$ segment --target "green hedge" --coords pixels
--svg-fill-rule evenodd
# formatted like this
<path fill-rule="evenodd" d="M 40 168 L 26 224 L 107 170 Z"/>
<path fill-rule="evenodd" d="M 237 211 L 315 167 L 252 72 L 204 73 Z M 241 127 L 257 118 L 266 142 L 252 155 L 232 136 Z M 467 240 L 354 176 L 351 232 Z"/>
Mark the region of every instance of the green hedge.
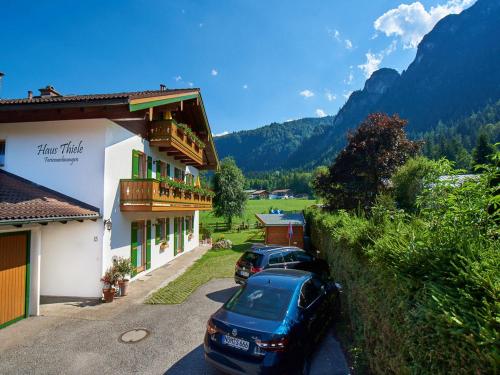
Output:
<path fill-rule="evenodd" d="M 344 287 L 346 301 L 344 305 L 352 327 L 353 347 L 360 348 L 368 371 L 377 374 L 497 374 L 499 359 L 498 349 L 500 314 L 499 294 L 500 246 L 498 226 L 485 209 L 490 199 L 486 178 L 457 188 L 435 188 L 420 200 L 421 213 L 416 216 L 378 206 L 369 219 L 346 212 L 326 213 L 310 208 L 306 213 L 310 226 L 313 245 L 331 265 L 333 275 Z"/>

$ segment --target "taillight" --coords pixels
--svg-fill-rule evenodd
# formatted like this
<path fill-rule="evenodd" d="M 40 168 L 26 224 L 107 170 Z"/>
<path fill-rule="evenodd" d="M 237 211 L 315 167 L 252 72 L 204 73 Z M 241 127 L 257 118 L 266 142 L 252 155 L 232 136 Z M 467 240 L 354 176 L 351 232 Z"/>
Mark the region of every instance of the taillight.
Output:
<path fill-rule="evenodd" d="M 288 338 L 286 337 L 281 337 L 283 338 L 268 341 L 256 340 L 256 344 L 261 350 L 268 351 L 283 351 L 285 350 L 288 343 Z"/>
<path fill-rule="evenodd" d="M 212 335 L 218 332 L 219 332 L 219 330 L 214 324 L 212 320 L 210 319 L 207 323 L 207 333 L 210 335 Z"/>
<path fill-rule="evenodd" d="M 254 274 L 255 273 L 261 272 L 264 269 L 261 267 L 256 267 L 252 266 L 250 270 L 250 273 Z"/>

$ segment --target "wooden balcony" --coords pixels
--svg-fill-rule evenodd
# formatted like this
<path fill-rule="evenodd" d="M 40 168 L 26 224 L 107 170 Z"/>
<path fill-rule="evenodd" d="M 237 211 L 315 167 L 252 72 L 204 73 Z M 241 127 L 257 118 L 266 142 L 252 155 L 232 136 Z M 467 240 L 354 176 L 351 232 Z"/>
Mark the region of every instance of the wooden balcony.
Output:
<path fill-rule="evenodd" d="M 165 182 L 161 182 L 155 179 L 122 179 L 120 182 L 120 211 L 158 212 L 177 211 L 212 210 L 212 197 L 208 195 L 203 195 L 176 188 L 171 187 Z"/>
<path fill-rule="evenodd" d="M 203 149 L 200 147 L 187 136 L 182 129 L 178 127 L 175 120 L 169 119 L 171 120 L 157 120 L 151 122 L 149 132 L 150 145 L 160 147 L 160 150 L 167 151 L 168 155 L 173 155 L 176 159 L 182 161 L 183 163 L 197 166 L 201 166 L 204 164 L 203 153 Z"/>

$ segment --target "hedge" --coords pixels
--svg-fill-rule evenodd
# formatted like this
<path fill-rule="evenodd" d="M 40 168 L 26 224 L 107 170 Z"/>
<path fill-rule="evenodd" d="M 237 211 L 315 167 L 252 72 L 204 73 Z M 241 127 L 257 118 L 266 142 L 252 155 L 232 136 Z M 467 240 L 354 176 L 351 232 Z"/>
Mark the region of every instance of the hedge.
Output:
<path fill-rule="evenodd" d="M 398 211 L 385 211 L 379 207 L 369 218 L 345 212 L 327 213 L 315 208 L 305 211 L 313 245 L 330 264 L 333 277 L 343 285 L 345 300 L 344 307 L 352 328 L 353 346 L 361 349 L 367 368 L 363 371 L 379 374 L 494 374 L 498 372 L 499 355 L 498 346 L 499 338 L 500 242 L 497 222 L 488 216 L 488 181 L 484 179 L 457 188 L 436 189 L 420 201 L 421 213 L 417 216 Z M 425 202 L 433 204 L 426 208 Z"/>

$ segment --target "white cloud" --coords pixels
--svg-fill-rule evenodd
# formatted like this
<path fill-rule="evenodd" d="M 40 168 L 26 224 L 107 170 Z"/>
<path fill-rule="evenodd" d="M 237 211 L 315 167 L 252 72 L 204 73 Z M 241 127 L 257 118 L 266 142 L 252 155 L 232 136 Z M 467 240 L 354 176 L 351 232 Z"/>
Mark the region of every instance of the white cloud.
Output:
<path fill-rule="evenodd" d="M 218 70 L 214 69 L 211 70 L 211 75 L 213 76 L 217 76 L 218 74 Z"/>
<path fill-rule="evenodd" d="M 199 28 L 201 28 L 205 25 L 203 23 L 199 23 Z"/>
<path fill-rule="evenodd" d="M 193 87 L 194 86 L 193 82 L 189 82 L 187 83 L 189 87 Z"/>
<path fill-rule="evenodd" d="M 383 56 L 382 54 L 374 54 L 370 52 L 369 52 L 365 54 L 367 60 L 366 60 L 365 64 L 362 64 L 358 65 L 358 69 L 359 67 L 363 72 L 366 78 L 370 77 L 372 73 L 378 69 L 381 62 L 382 62 Z"/>
<path fill-rule="evenodd" d="M 229 134 L 229 131 L 225 131 L 217 134 L 213 134 L 214 139 L 216 137 L 218 137 L 223 136 Z"/>
<path fill-rule="evenodd" d="M 290 118 L 284 121 L 285 123 L 288 122 L 295 121 L 295 119 L 294 118 Z"/>
<path fill-rule="evenodd" d="M 332 101 L 336 100 L 336 95 L 334 94 L 329 90 L 325 90 L 325 97 L 326 97 L 328 101 Z"/>
<path fill-rule="evenodd" d="M 317 108 L 315 112 L 316 116 L 320 117 L 324 117 L 327 116 L 326 112 L 322 109 Z"/>
<path fill-rule="evenodd" d="M 248 89 L 248 85 L 246 84 L 245 84 L 241 87 L 244 89 Z"/>
<path fill-rule="evenodd" d="M 312 90 L 307 89 L 302 91 L 299 94 L 304 97 L 307 98 L 313 97 L 314 96 L 314 92 L 310 91 Z"/>
<path fill-rule="evenodd" d="M 351 40 L 346 38 L 347 39 L 343 39 L 339 31 L 340 30 L 327 28 L 327 32 L 328 36 L 338 42 L 343 43 L 345 48 L 349 50 L 353 49 L 353 44 Z"/>
<path fill-rule="evenodd" d="M 352 84 L 354 77 L 353 73 L 354 72 L 350 71 L 348 76 L 344 81 L 344 83 L 348 85 Z"/>
<path fill-rule="evenodd" d="M 179 75 L 178 75 L 174 77 L 174 80 L 177 81 L 177 82 L 182 80 L 182 77 Z"/>
<path fill-rule="evenodd" d="M 396 36 L 401 39 L 404 48 L 416 48 L 421 39 L 433 28 L 438 21 L 449 14 L 456 14 L 473 4 L 477 0 L 449 0 L 444 4 L 432 7 L 427 11 L 422 3 L 419 0 L 411 4 L 401 4 L 396 8 L 391 9 L 378 18 L 374 23 L 374 28 L 388 36 Z"/>

